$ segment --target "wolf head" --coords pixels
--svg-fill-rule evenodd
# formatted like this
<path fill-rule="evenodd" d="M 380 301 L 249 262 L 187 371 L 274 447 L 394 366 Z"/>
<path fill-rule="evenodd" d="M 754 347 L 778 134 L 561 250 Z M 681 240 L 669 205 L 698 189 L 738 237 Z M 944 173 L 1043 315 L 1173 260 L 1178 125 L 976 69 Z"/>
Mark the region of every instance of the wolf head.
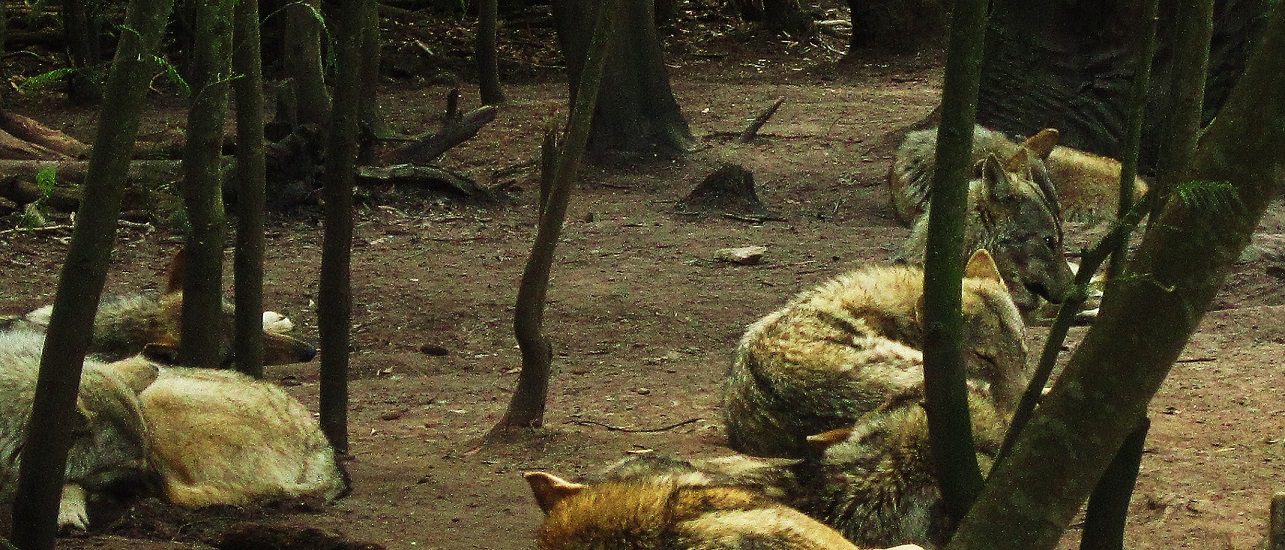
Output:
<path fill-rule="evenodd" d="M 965 241 L 969 249 L 990 249 L 1019 309 L 1030 312 L 1038 305 L 1040 297 L 1058 304 L 1072 285 L 1073 277 L 1064 258 L 1062 229 L 1057 204 L 1046 176 L 1037 174 L 1043 171 L 1042 164 L 1032 164 L 1027 149 L 1023 148 L 1005 161 L 992 154 L 976 164 L 974 178 L 970 183 L 968 204 L 971 211 L 965 230 Z"/>
<path fill-rule="evenodd" d="M 808 440 L 817 454 L 815 459 L 802 462 L 793 468 L 805 491 L 798 508 L 830 525 L 858 544 L 874 545 L 907 542 L 929 545 L 943 544 L 949 532 L 931 457 L 930 442 L 922 386 L 891 398 L 877 409 L 863 416 L 853 426 L 810 436 Z M 970 387 L 968 403 L 978 461 L 988 471 L 1002 443 L 1008 420 L 979 388 Z"/>

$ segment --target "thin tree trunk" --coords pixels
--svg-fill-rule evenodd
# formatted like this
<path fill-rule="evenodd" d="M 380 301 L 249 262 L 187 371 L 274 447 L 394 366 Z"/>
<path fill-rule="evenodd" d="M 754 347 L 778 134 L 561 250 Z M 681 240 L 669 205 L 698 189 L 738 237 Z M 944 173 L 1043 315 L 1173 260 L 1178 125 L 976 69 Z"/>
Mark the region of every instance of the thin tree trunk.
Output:
<path fill-rule="evenodd" d="M 362 60 L 360 82 L 360 117 L 363 135 L 379 139 L 389 137 L 390 133 L 379 106 L 378 95 L 378 84 L 380 79 L 381 51 L 381 20 L 379 14 L 379 3 L 376 1 L 366 2 L 363 8 L 361 43 Z"/>
<path fill-rule="evenodd" d="M 979 0 L 961 0 L 955 4 L 942 99 L 943 113 L 936 153 L 937 164 L 932 189 L 924 288 L 924 370 L 926 401 L 934 464 L 949 515 L 956 521 L 966 513 L 981 488 L 982 482 L 969 420 L 962 341 L 963 325 L 961 306 L 967 188 L 971 166 L 970 160 L 986 14 L 986 2 Z"/>
<path fill-rule="evenodd" d="M 1144 237 L 1130 265 L 1132 276 L 1115 279 L 1115 298 L 1103 304 L 1102 313 L 1069 362 L 1068 366 L 1013 448 L 1010 457 L 993 470 L 976 506 L 962 523 L 947 549 L 1052 549 L 1123 442 L 1146 413 L 1147 407 L 1251 236 L 1271 200 L 1280 189 L 1285 160 L 1279 153 L 1285 145 L 1285 79 L 1278 62 L 1285 57 L 1285 9 L 1273 12 L 1248 66 L 1219 114 L 1200 140 L 1187 181 L 1228 182 L 1233 191 L 1213 203 L 1171 201 Z M 1143 311 L 1148 322 L 1136 322 Z"/>
<path fill-rule="evenodd" d="M 1181 0 L 1177 3 L 1174 30 L 1172 68 L 1168 85 L 1169 103 L 1164 109 L 1164 128 L 1157 159 L 1157 176 L 1152 183 L 1152 219 L 1158 218 L 1172 189 L 1180 180 L 1188 168 L 1200 135 L 1206 78 L 1208 72 L 1214 8 L 1214 0 Z"/>
<path fill-rule="evenodd" d="M 353 227 L 353 199 L 354 171 L 358 148 L 361 95 L 363 21 L 367 7 L 375 0 L 344 0 L 340 5 L 336 22 L 337 63 L 334 110 L 327 143 L 323 193 L 325 204 L 323 247 L 318 305 L 318 321 L 321 343 L 321 426 L 332 446 L 341 453 L 348 452 L 347 411 L 347 380 L 350 342 L 351 292 L 350 270 Z"/>
<path fill-rule="evenodd" d="M 6 41 L 9 35 L 7 25 L 8 18 L 7 11 L 7 2 L 0 0 L 0 58 L 3 57 Z M 7 108 L 8 104 L 7 99 L 8 96 L 7 87 L 0 87 L 0 109 Z M 8 82 L 8 72 L 5 68 L 4 64 L 0 62 L 0 82 Z"/>
<path fill-rule="evenodd" d="M 99 80 L 101 74 L 99 66 L 102 59 L 99 44 L 99 27 L 96 17 L 90 14 L 85 0 L 64 0 L 62 6 L 62 15 L 70 65 L 77 70 L 69 79 L 68 97 L 77 102 L 91 102 L 99 100 L 103 94 Z"/>
<path fill-rule="evenodd" d="M 261 60 L 258 0 L 240 0 L 236 6 L 233 57 L 234 70 L 241 77 L 234 82 L 237 134 L 237 185 L 236 206 L 237 222 L 234 278 L 236 307 L 234 349 L 238 371 L 258 378 L 263 376 L 262 292 L 264 263 L 264 220 L 266 175 L 264 149 L 264 104 Z"/>
<path fill-rule="evenodd" d="M 1131 209 L 1138 167 L 1144 119 L 1152 64 L 1155 57 L 1157 19 L 1160 0 L 1145 0 L 1138 25 L 1142 33 L 1138 38 L 1135 48 L 1135 77 L 1131 85 L 1127 108 L 1124 153 L 1121 157 L 1117 218 L 1122 221 Z M 1126 259 L 1130 234 L 1125 233 L 1117 244 L 1107 268 L 1107 278 L 1113 278 L 1122 273 Z"/>
<path fill-rule="evenodd" d="M 478 7 L 479 11 L 479 21 L 476 41 L 475 56 L 479 73 L 479 80 L 481 100 L 484 104 L 493 105 L 503 103 L 505 98 L 499 82 L 496 39 L 498 15 L 498 0 L 480 0 Z"/>
<path fill-rule="evenodd" d="M 1088 502 L 1080 550 L 1124 550 L 1124 534 L 1130 500 L 1135 486 L 1150 421 L 1144 418 L 1141 425 L 1129 436 L 1096 486 Z"/>
<path fill-rule="evenodd" d="M 284 69 L 293 81 L 294 94 L 297 99 L 299 122 L 323 127 L 330 122 L 331 99 L 325 84 L 321 42 L 321 0 L 293 0 L 285 5 L 284 58 Z"/>
<path fill-rule="evenodd" d="M 1278 492 L 1273 497 L 1270 504 L 1268 534 L 1265 550 L 1285 550 L 1285 492 Z"/>
<path fill-rule="evenodd" d="M 543 422 L 552 356 L 552 345 L 541 331 L 550 269 L 565 217 L 571 191 L 583 152 L 589 139 L 592 119 L 614 28 L 618 28 L 622 0 L 605 0 L 599 10 L 594 32 L 586 52 L 583 70 L 579 72 L 579 89 L 584 92 L 574 100 L 565 137 L 559 152 L 556 171 L 542 186 L 537 233 L 519 286 L 514 315 L 514 328 L 523 362 L 516 390 L 504 415 L 495 429 L 540 427 Z M 552 163 L 549 154 L 552 139 L 546 138 L 542 166 L 547 168 Z"/>
<path fill-rule="evenodd" d="M 13 541 L 24 550 L 52 550 L 57 530 L 57 515 L 70 439 L 70 429 L 79 387 L 80 376 L 114 241 L 125 177 L 153 67 L 149 57 L 156 51 L 171 8 L 171 0 L 131 0 L 124 23 L 135 32 L 123 33 L 109 75 L 85 191 L 85 199 L 79 211 L 68 255 L 61 270 L 34 398 L 31 418 L 43 427 L 26 433 L 13 509 Z"/>
<path fill-rule="evenodd" d="M 588 145 L 589 157 L 599 159 L 614 154 L 639 155 L 656 154 L 670 156 L 686 154 L 694 142 L 671 88 L 655 26 L 652 2 L 636 1 L 624 3 L 602 79 L 607 85 L 600 88 Z M 567 64 L 573 105 L 578 93 L 577 88 L 595 18 L 602 0 L 553 0 L 552 4 L 559 42 Z"/>
<path fill-rule="evenodd" d="M 189 226 L 185 248 L 187 267 L 184 272 L 179 363 L 194 367 L 219 368 L 227 350 L 220 349 L 224 341 L 223 324 L 213 321 L 220 318 L 222 309 L 223 250 L 225 239 L 225 220 L 222 192 L 221 148 L 230 82 L 232 25 L 234 0 L 220 0 L 198 3 L 195 15 L 196 29 L 192 68 L 193 94 L 187 121 L 186 140 L 183 163 L 184 172 L 183 195 Z"/>

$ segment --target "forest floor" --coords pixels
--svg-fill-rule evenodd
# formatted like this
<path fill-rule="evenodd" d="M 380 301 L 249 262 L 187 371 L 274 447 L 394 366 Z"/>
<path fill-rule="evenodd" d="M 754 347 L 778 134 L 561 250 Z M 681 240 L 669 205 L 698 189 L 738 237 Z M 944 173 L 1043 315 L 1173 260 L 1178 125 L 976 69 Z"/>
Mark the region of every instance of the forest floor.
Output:
<path fill-rule="evenodd" d="M 894 144 L 883 136 L 920 119 L 938 102 L 941 66 L 937 56 L 882 56 L 839 65 L 840 40 L 797 44 L 743 30 L 669 60 L 675 92 L 697 138 L 698 149 L 680 161 L 653 160 L 625 169 L 587 166 L 575 190 L 553 270 L 545 327 L 556 348 L 545 429 L 516 443 L 480 443 L 505 410 L 520 362 L 511 331 L 514 294 L 533 235 L 538 179 L 531 167 L 495 172 L 535 160 L 542 129 L 551 113 L 566 111 L 566 85 L 556 71 L 506 87 L 509 101 L 477 138 L 451 151 L 441 163 L 489 185 L 505 185 L 514 201 L 488 209 L 461 205 L 411 188 L 364 193 L 359 207 L 353 253 L 354 317 L 350 421 L 353 494 L 335 503 L 167 515 L 164 508 L 63 543 L 68 548 L 199 548 L 229 524 L 246 519 L 317 527 L 396 549 L 529 549 L 541 517 L 520 472 L 541 469 L 574 478 L 632 453 L 655 452 L 696 458 L 726 454 L 717 392 L 736 342 L 748 323 L 783 304 L 793 293 L 843 271 L 871 262 L 884 262 L 908 233 L 893 220 L 883 184 Z M 1172 374 L 1151 405 L 1152 425 L 1131 510 L 1128 539 L 1130 548 L 1251 548 L 1262 538 L 1269 499 L 1285 472 L 1285 286 L 1280 265 L 1261 258 L 1239 263 Z M 302 336 L 316 341 L 315 304 L 322 233 L 315 210 L 273 217 L 268 234 L 267 307 L 290 315 Z M 68 232 L 0 232 L 0 314 L 17 313 L 51 302 Z M 673 203 L 726 161 L 752 169 L 763 201 L 787 221 L 755 224 L 724 218 L 694 219 L 673 214 Z M 122 228 L 110 269 L 108 294 L 154 292 L 179 241 L 171 231 Z M 394 130 L 412 135 L 436 126 L 447 84 L 385 82 L 381 101 Z M 22 98 L 11 108 L 87 140 L 93 135 L 95 112 L 50 99 Z M 315 409 L 319 380 L 315 363 L 269 369 L 268 376 Z M 159 100 L 144 122 L 144 133 L 184 126 L 180 100 Z M 787 101 L 753 144 L 739 145 L 731 137 L 780 95 Z M 753 267 L 715 263 L 715 249 L 748 245 L 767 246 L 765 262 Z M 1285 204 L 1275 203 L 1259 230 L 1265 234 L 1285 234 Z M 658 433 L 629 433 L 604 427 L 655 428 L 696 420 Z M 1061 547 L 1074 548 L 1079 527 L 1069 531 Z M 1085 232 L 1072 232 L 1073 250 L 1086 242 Z M 1036 326 L 1028 338 L 1037 346 L 1046 332 Z"/>

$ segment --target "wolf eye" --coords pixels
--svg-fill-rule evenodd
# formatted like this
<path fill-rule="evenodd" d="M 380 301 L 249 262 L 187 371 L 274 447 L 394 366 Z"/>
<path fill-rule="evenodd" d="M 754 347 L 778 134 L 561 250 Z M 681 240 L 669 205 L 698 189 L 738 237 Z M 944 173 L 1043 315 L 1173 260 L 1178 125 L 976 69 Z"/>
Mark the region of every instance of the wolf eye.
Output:
<path fill-rule="evenodd" d="M 1048 248 L 1052 249 L 1056 249 L 1057 242 L 1055 238 L 1051 236 L 1044 237 L 1044 242 Z"/>

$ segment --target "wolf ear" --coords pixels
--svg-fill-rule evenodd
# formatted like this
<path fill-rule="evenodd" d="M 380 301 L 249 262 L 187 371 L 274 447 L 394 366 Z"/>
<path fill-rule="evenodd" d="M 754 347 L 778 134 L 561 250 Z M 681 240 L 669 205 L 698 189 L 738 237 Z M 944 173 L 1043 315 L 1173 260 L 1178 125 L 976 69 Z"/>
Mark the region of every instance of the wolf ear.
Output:
<path fill-rule="evenodd" d="M 160 340 L 146 344 L 143 349 L 142 356 L 147 359 L 163 363 L 178 363 L 179 342 L 167 337 Z"/>
<path fill-rule="evenodd" d="M 522 475 L 527 481 L 540 508 L 547 513 L 559 502 L 584 490 L 588 486 L 581 484 L 575 483 L 564 480 L 554 475 L 544 472 L 526 472 Z"/>
<path fill-rule="evenodd" d="M 1046 128 L 1038 132 L 1025 140 L 1022 145 L 1027 150 L 1035 157 L 1041 160 L 1046 160 L 1049 156 L 1059 140 L 1059 131 L 1053 128 Z"/>
<path fill-rule="evenodd" d="M 980 249 L 975 251 L 968 261 L 965 267 L 964 274 L 965 278 L 973 278 L 993 280 L 1003 285 L 1004 281 L 992 256 L 986 249 Z"/>
<path fill-rule="evenodd" d="M 850 437 L 853 431 L 852 427 L 834 429 L 817 434 L 811 435 L 806 438 L 806 442 L 811 448 L 819 453 L 822 453 L 829 448 L 845 441 Z"/>
<path fill-rule="evenodd" d="M 1023 173 L 1027 170 L 1031 153 L 1026 148 L 1019 148 L 1016 153 L 1007 160 L 1004 165 L 1004 170 L 1009 173 Z"/>
<path fill-rule="evenodd" d="M 1007 199 L 1015 194 L 1009 175 L 1004 165 L 994 154 L 990 154 L 981 163 L 980 177 L 988 195 L 996 199 Z M 1023 150 L 1018 153 L 1024 157 L 1026 153 Z"/>
<path fill-rule="evenodd" d="M 118 379 L 122 382 L 136 394 L 140 393 L 152 384 L 157 378 L 159 374 L 159 368 L 141 355 L 108 364 L 106 368 Z"/>
<path fill-rule="evenodd" d="M 186 268 L 186 257 L 185 250 L 180 249 L 171 260 L 167 268 L 166 275 L 166 283 L 164 293 L 167 294 L 181 292 L 183 288 L 183 281 Z"/>

